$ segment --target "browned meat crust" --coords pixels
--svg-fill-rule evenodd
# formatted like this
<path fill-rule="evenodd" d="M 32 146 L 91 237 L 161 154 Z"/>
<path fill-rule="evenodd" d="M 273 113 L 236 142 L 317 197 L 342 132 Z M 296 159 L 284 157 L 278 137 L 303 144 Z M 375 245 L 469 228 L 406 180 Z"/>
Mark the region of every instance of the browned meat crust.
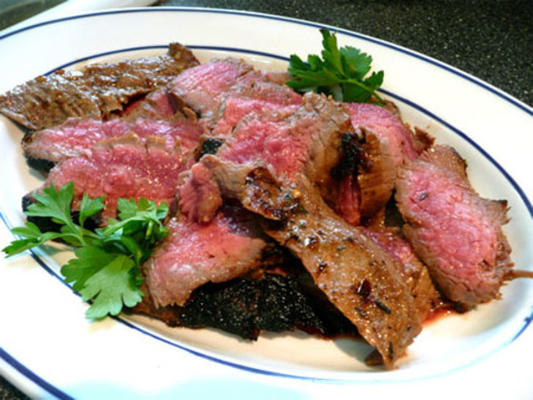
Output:
<path fill-rule="evenodd" d="M 396 359 L 402 355 L 407 347 L 421 330 L 421 324 L 414 301 L 402 279 L 396 260 L 369 238 L 361 228 L 351 226 L 334 213 L 324 202 L 318 192 L 304 176 L 297 175 L 293 184 L 281 185 L 263 168 L 255 171 L 252 164 L 241 166 L 248 173 L 221 173 L 225 163 L 216 163 L 211 155 L 209 159 L 214 172 L 213 176 L 221 187 L 225 185 L 224 176 L 241 177 L 240 187 L 232 180 L 233 187 L 221 189 L 222 194 L 239 199 L 244 207 L 273 221 L 264 225 L 265 232 L 283 246 L 287 247 L 300 259 L 319 289 L 323 291 L 331 302 L 357 327 L 361 335 L 380 352 L 386 367 L 392 368 Z M 235 172 L 240 166 L 226 162 Z"/>
<path fill-rule="evenodd" d="M 41 76 L 16 87 L 0 97 L 0 112 L 27 128 L 34 130 L 52 127 L 61 123 L 70 117 L 89 117 L 106 119 L 118 112 L 122 111 L 123 107 L 133 99 L 167 83 L 180 72 L 189 67 L 197 65 L 198 61 L 189 50 L 177 43 L 171 43 L 167 55 L 124 61 L 116 63 L 101 63 L 90 65 L 79 71 L 67 71 L 59 70 L 45 77 Z"/>

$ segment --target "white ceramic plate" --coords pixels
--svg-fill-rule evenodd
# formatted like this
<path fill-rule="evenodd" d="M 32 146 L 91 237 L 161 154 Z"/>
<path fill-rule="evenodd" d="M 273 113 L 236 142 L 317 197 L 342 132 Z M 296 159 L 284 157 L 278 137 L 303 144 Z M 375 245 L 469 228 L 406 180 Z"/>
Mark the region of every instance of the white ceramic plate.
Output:
<path fill-rule="evenodd" d="M 426 327 L 393 372 L 369 370 L 361 361 L 370 348 L 365 344 L 347 340 L 325 341 L 301 334 L 265 335 L 253 344 L 213 330 L 168 329 L 162 323 L 141 317 L 122 317 L 89 324 L 84 317 L 86 306 L 59 277 L 58 266 L 70 256 L 47 249 L 0 262 L 0 372 L 30 395 L 65 398 L 202 397 L 306 398 L 339 395 L 397 395 L 404 389 L 412 397 L 446 397 L 461 387 L 460 395 L 503 395 L 511 384 L 514 398 L 533 396 L 528 363 L 523 365 L 533 342 L 532 328 L 527 330 L 533 303 L 532 282 L 513 281 L 503 289 L 503 299 L 480 307 L 467 315 L 443 318 Z M 513 258 L 518 268 L 530 270 L 533 264 L 531 186 L 531 150 L 533 146 L 532 109 L 512 97 L 471 76 L 418 53 L 366 36 L 337 29 L 340 45 L 354 45 L 373 55 L 375 67 L 386 71 L 383 93 L 398 104 L 406 121 L 426 129 L 441 142 L 453 145 L 468 161 L 471 180 L 483 197 L 508 199 L 512 221 L 504 228 L 513 247 Z M 319 24 L 266 15 L 217 10 L 155 8 L 104 12 L 49 21 L 0 37 L 0 93 L 26 80 L 64 66 L 75 67 L 90 62 L 162 53 L 167 43 L 176 40 L 191 47 L 202 60 L 227 55 L 245 58 L 262 68 L 285 70 L 287 57 L 295 52 L 303 56 L 320 50 Z M 13 238 L 6 227 L 23 223 L 20 202 L 22 195 L 40 184 L 40 178 L 27 169 L 19 145 L 22 133 L 8 120 L 0 116 L 0 129 L 2 198 L 1 247 Z"/>

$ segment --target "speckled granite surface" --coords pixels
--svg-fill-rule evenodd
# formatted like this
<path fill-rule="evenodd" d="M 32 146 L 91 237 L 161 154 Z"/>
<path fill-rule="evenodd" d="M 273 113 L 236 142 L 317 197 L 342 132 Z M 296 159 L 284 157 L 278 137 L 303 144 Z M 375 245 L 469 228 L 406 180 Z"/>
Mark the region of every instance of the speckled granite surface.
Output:
<path fill-rule="evenodd" d="M 308 0 L 304 1 L 288 0 L 259 1 L 245 0 L 214 0 L 180 1 L 160 1 L 161 5 L 212 7 L 256 11 L 310 20 L 337 26 L 373 36 L 410 48 L 452 65 L 484 80 L 516 97 L 529 105 L 533 105 L 533 0 L 500 1 L 483 0 L 399 1 L 375 0 L 371 1 L 341 0 Z M 0 400 L 27 398 L 0 376 Z M 327 9 L 322 5 L 328 3 Z"/>

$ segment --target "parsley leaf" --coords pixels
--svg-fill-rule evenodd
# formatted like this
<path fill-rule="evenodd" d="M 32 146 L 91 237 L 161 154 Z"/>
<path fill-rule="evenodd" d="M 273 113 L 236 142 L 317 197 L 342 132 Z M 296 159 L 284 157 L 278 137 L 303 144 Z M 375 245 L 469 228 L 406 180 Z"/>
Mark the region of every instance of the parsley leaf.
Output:
<path fill-rule="evenodd" d="M 155 245 L 168 234 L 168 230 L 162 223 L 168 213 L 168 207 L 165 203 L 157 204 L 142 198 L 137 202 L 133 199 L 119 199 L 117 205 L 118 219 L 108 219 L 107 226 L 93 232 L 83 227 L 87 219 L 103 210 L 104 202 L 102 197 L 91 199 L 84 193 L 80 206 L 78 223 L 74 222 L 71 215 L 71 208 L 74 192 L 74 184 L 70 182 L 59 189 L 52 185 L 33 195 L 35 202 L 28 207 L 25 215 L 49 218 L 60 226 L 59 232 L 41 232 L 38 226 L 29 221 L 23 226 L 12 229 L 12 233 L 20 237 L 4 248 L 3 252 L 10 256 L 43 244 L 48 241 L 60 239 L 75 247 L 74 257 L 60 269 L 66 282 L 72 284 L 73 289 L 81 294 L 83 299 L 92 303 L 85 315 L 90 319 L 101 319 L 108 315 L 118 315 L 124 306 L 132 307 L 142 300 L 143 292 L 139 289 L 143 282 L 140 265 L 149 258 Z"/>
<path fill-rule="evenodd" d="M 92 300 L 93 302 L 86 315 L 90 319 L 101 319 L 109 314 L 116 315 L 121 312 L 123 304 L 129 307 L 134 306 L 142 300 L 143 292 L 137 287 L 137 282 L 132 275 L 132 271 L 135 267 L 135 262 L 125 255 L 118 255 L 110 262 L 86 280 L 84 287 L 79 291 L 84 301 Z"/>
<path fill-rule="evenodd" d="M 315 55 L 308 55 L 307 63 L 294 54 L 290 58 L 288 71 L 292 78 L 286 83 L 290 87 L 300 92 L 313 91 L 330 95 L 337 101 L 352 102 L 371 102 L 383 105 L 384 101 L 376 92 L 383 82 L 384 75 L 383 71 L 373 72 L 366 78 L 371 68 L 372 57 L 351 46 L 346 46 L 338 48 L 336 36 L 325 29 L 321 29 L 323 49 L 321 53 L 322 57 Z"/>

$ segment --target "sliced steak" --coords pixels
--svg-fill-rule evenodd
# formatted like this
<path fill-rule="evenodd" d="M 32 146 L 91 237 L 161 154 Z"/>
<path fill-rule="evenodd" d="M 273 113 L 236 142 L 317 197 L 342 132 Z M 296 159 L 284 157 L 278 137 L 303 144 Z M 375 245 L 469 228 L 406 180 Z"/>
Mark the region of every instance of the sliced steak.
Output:
<path fill-rule="evenodd" d="M 228 91 L 224 100 L 220 106 L 217 114 L 211 121 L 207 120 L 204 124 L 211 127 L 211 136 L 223 136 L 229 134 L 241 119 L 247 115 L 253 113 L 260 113 L 265 110 L 271 113 L 278 111 L 294 112 L 302 102 L 302 97 L 298 94 L 286 86 L 266 81 L 246 81 L 235 85 Z"/>
<path fill-rule="evenodd" d="M 240 165 L 249 161 L 258 162 L 274 170 L 276 175 L 284 176 L 291 180 L 297 173 L 303 173 L 312 181 L 321 187 L 325 196 L 329 195 L 329 188 L 332 184 L 331 169 L 339 162 L 341 139 L 350 126 L 349 117 L 339 105 L 323 96 L 310 93 L 304 96 L 302 105 L 296 111 L 253 114 L 247 116 L 240 121 L 231 135 L 217 151 L 217 159 L 230 161 Z M 209 187 L 208 180 L 204 180 L 202 184 L 188 185 L 186 190 L 180 190 L 180 196 L 186 198 L 186 203 L 192 205 L 186 212 L 198 221 L 207 222 L 217 209 L 209 208 L 198 209 L 205 205 L 218 206 L 209 200 L 201 201 L 203 194 L 214 193 Z M 229 174 L 224 178 L 232 182 L 238 178 Z M 186 193 L 190 189 L 194 189 L 196 193 Z"/>
<path fill-rule="evenodd" d="M 287 112 L 252 114 L 242 119 L 235 128 L 233 134 L 217 152 L 217 156 L 221 159 L 239 163 L 261 160 L 265 165 L 271 165 L 277 175 L 285 175 L 290 179 L 297 173 L 303 173 L 313 182 L 325 188 L 331 179 L 330 170 L 339 163 L 340 155 L 339 150 L 343 134 L 350 130 L 350 121 L 348 116 L 339 105 L 324 96 L 308 93 L 303 98 L 302 105 L 294 112 Z"/>
<path fill-rule="evenodd" d="M 235 207 L 224 206 L 208 224 L 200 224 L 183 217 L 176 217 L 171 220 L 168 226 L 170 234 L 154 252 L 151 258 L 143 267 L 150 294 L 156 307 L 172 305 L 184 305 L 194 289 L 208 282 L 223 282 L 234 278 L 260 265 L 262 253 L 266 246 L 266 242 L 256 233 L 254 225 L 256 219 L 243 210 Z"/>
<path fill-rule="evenodd" d="M 359 159 L 354 173 L 357 177 L 344 176 L 337 188 L 338 194 L 333 205 L 334 209 L 349 222 L 355 225 L 359 223 L 361 218 L 366 219 L 370 218 L 383 208 L 391 196 L 395 181 L 398 168 L 406 162 L 415 158 L 419 155 L 415 149 L 413 135 L 400 119 L 399 114 L 391 102 L 385 107 L 362 103 L 345 103 L 344 105 L 349 111 L 353 128 L 360 138 L 359 142 L 352 141 L 352 146 L 356 146 Z M 430 137 L 420 135 L 421 139 L 416 142 L 419 147 L 423 148 L 423 139 Z"/>
<path fill-rule="evenodd" d="M 159 88 L 149 93 L 144 97 L 135 101 L 127 106 L 123 113 L 123 118 L 133 121 L 139 118 L 144 118 L 160 120 L 172 120 L 175 116 L 176 112 L 183 109 L 183 104 L 182 100 L 178 98 L 165 88 Z"/>
<path fill-rule="evenodd" d="M 225 168 L 234 171 L 239 167 L 228 162 L 213 162 L 213 175 L 219 185 L 224 186 L 226 181 L 217 177 L 229 176 L 241 177 L 240 189 L 236 183 L 236 179 L 231 181 L 232 187 L 221 187 L 221 191 L 225 196 L 237 198 L 244 207 L 274 222 L 264 225 L 265 232 L 279 243 L 288 248 L 300 259 L 318 287 L 328 298 L 358 329 L 361 335 L 380 352 L 387 367 L 391 369 L 395 360 L 403 354 L 406 348 L 421 329 L 421 322 L 413 298 L 403 280 L 395 258 L 369 238 L 363 229 L 351 226 L 338 216 L 325 204 L 320 195 L 307 178 L 300 174 L 294 175 L 293 184 L 279 185 L 277 180 L 264 169 L 254 169 L 252 164 L 242 165 L 243 173 L 220 172 Z"/>
<path fill-rule="evenodd" d="M 69 119 L 58 127 L 42 130 L 26 136 L 23 141 L 23 150 L 30 166 L 43 170 L 46 166 L 50 167 L 61 161 L 80 155 L 101 140 L 121 137 L 133 132 L 143 141 L 150 137 L 160 137 L 164 139 L 169 149 L 179 144 L 184 153 L 193 151 L 199 145 L 202 129 L 194 115 L 186 116 L 180 113 L 173 121 L 139 118 L 132 122 L 121 119 L 115 119 L 107 121 L 73 118 Z"/>
<path fill-rule="evenodd" d="M 441 305 L 440 296 L 433 284 L 426 266 L 417 258 L 411 245 L 401 237 L 397 230 L 381 225 L 374 225 L 365 230 L 366 235 L 387 251 L 399 261 L 395 264 L 400 267 L 399 271 L 401 276 L 413 298 L 421 321 L 424 321 L 429 315 L 431 311 L 436 309 Z"/>
<path fill-rule="evenodd" d="M 218 109 L 225 93 L 229 89 L 238 82 L 248 80 L 245 76 L 250 74 L 253 70 L 252 66 L 239 60 L 229 58 L 221 60 L 214 60 L 186 70 L 179 74 L 172 83 L 172 92 L 184 101 L 186 104 L 203 117 L 208 117 L 214 115 Z M 253 76 L 260 76 L 260 73 L 254 73 Z"/>
<path fill-rule="evenodd" d="M 494 201 L 481 198 L 470 185 L 466 173 L 466 164 L 452 148 L 439 145 L 422 154 L 418 159 L 401 168 L 396 186 L 396 198 L 399 209 L 405 221 L 404 232 L 420 258 L 424 261 L 443 294 L 451 300 L 470 307 L 499 297 L 499 290 L 504 278 L 510 271 L 512 264 L 509 257 L 511 249 L 502 231 L 501 225 L 507 222 L 505 201 Z"/>
<path fill-rule="evenodd" d="M 186 167 L 186 163 L 178 149 L 169 150 L 161 139 L 155 138 L 148 138 L 144 144 L 135 134 L 100 142 L 80 155 L 61 162 L 51 170 L 43 186 L 54 184 L 58 188 L 71 181 L 74 182 L 74 198 L 72 206 L 73 211 L 78 209 L 84 192 L 91 198 L 105 196 L 105 207 L 102 213 L 102 222 L 111 217 L 116 217 L 116 203 L 119 198 L 133 198 L 137 200 L 143 197 L 158 203 L 166 202 L 171 208 L 175 208 L 175 199 L 176 187 L 179 173 Z"/>
<path fill-rule="evenodd" d="M 382 142 L 387 144 L 390 149 L 393 160 L 396 167 L 400 166 L 407 160 L 414 160 L 418 155 L 413 146 L 413 137 L 412 133 L 403 123 L 397 114 L 392 112 L 387 108 L 365 103 L 344 103 L 349 111 L 353 127 L 357 130 L 365 130 L 373 133 Z"/>
<path fill-rule="evenodd" d="M 0 112 L 31 130 L 38 130 L 55 126 L 63 122 L 70 117 L 89 117 L 99 119 L 106 119 L 113 115 L 122 111 L 125 105 L 135 98 L 152 91 L 156 87 L 166 85 L 179 73 L 187 68 L 198 65 L 198 61 L 189 50 L 177 43 L 171 43 L 167 55 L 110 63 L 91 64 L 79 71 L 58 71 L 45 77 L 41 76 L 16 87 L 0 97 Z"/>

